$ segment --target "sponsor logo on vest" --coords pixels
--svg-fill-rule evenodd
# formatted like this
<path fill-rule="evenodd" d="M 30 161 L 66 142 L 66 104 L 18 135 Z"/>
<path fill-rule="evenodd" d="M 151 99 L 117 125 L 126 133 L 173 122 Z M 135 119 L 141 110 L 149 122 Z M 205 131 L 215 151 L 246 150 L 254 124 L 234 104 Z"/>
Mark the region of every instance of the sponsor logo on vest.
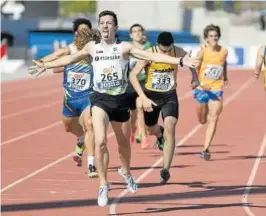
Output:
<path fill-rule="evenodd" d="M 152 72 L 162 72 L 160 73 L 169 72 L 173 72 L 174 70 L 174 68 L 167 68 L 165 69 L 156 69 Z"/>
<path fill-rule="evenodd" d="M 99 61 L 100 59 L 100 61 L 109 60 L 116 60 L 120 59 L 120 56 L 118 55 L 114 55 L 112 56 L 95 56 L 95 61 Z"/>

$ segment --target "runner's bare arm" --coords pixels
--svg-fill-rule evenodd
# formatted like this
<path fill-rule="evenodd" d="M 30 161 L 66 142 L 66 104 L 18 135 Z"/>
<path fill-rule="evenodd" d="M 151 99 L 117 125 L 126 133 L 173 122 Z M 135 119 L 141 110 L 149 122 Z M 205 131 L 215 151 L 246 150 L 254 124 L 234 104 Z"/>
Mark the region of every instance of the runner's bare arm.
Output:
<path fill-rule="evenodd" d="M 197 58 L 200 62 L 197 68 L 197 70 L 200 70 L 201 65 L 203 60 L 204 52 L 203 48 L 201 46 L 201 48 L 197 54 L 197 56 L 196 54 Z M 210 90 L 210 86 L 209 85 L 204 83 L 200 81 L 200 86 L 205 90 Z"/>
<path fill-rule="evenodd" d="M 78 52 L 74 53 L 73 54 L 64 56 L 56 60 L 49 62 L 43 64 L 43 67 L 46 69 L 59 67 L 64 66 L 70 65 L 69 64 L 77 62 L 92 54 L 92 50 L 94 42 L 89 42 L 89 43 L 85 45 L 83 49 Z M 40 66 L 40 64 L 37 65 Z M 36 61 L 35 63 L 37 64 Z"/>
<path fill-rule="evenodd" d="M 149 65 L 149 62 L 145 60 L 139 60 L 136 64 L 132 71 L 130 72 L 129 77 L 131 83 L 137 93 L 141 98 L 146 97 L 137 78 L 138 74 L 142 71 L 142 68 L 143 70 L 148 63 Z"/>
<path fill-rule="evenodd" d="M 153 61 L 157 63 L 177 64 L 181 65 L 182 66 L 195 67 L 198 65 L 199 61 L 196 59 L 191 59 L 191 58 L 187 56 L 183 58 L 177 58 L 165 55 L 166 54 L 154 53 L 145 51 L 138 48 L 128 42 L 123 42 L 122 46 L 123 52 L 123 53 L 128 54 L 130 54 L 138 58 L 145 60 Z"/>
<path fill-rule="evenodd" d="M 150 63 L 150 62 L 146 60 L 139 60 L 133 69 L 130 73 L 129 77 L 130 81 L 131 82 L 133 87 L 139 96 L 142 102 L 143 109 L 147 112 L 149 112 L 153 111 L 153 109 L 152 105 L 155 106 L 157 106 L 157 104 L 148 98 L 144 93 L 137 78 L 137 75 L 144 69 L 146 65 Z"/>
<path fill-rule="evenodd" d="M 196 69 L 192 67 L 189 67 L 190 70 L 192 74 L 192 78 L 191 82 L 192 86 L 193 89 L 197 87 L 199 84 L 200 86 L 199 78 L 198 80 L 198 75 Z M 177 57 L 183 57 L 187 55 L 190 55 L 190 53 L 187 53 L 183 48 L 175 46 L 175 49 Z"/>
<path fill-rule="evenodd" d="M 62 56 L 68 55 L 69 53 L 70 52 L 68 47 L 67 47 L 60 49 L 57 51 L 42 58 L 38 60 L 39 62 L 43 63 L 47 62 L 60 58 Z M 43 73 L 45 72 L 62 73 L 64 71 L 64 67 L 58 67 L 60 68 L 55 68 L 47 70 L 43 70 L 37 71 L 38 70 L 33 70 L 29 73 L 32 75 L 36 75 L 39 76 Z"/>
<path fill-rule="evenodd" d="M 259 77 L 262 70 L 263 60 L 263 53 L 265 46 L 261 45 L 257 52 L 256 66 L 254 74 L 254 77 L 257 78 Z"/>
<path fill-rule="evenodd" d="M 69 48 L 67 47 L 66 47 L 59 49 L 60 50 L 54 52 L 54 53 L 48 55 L 40 59 L 40 61 L 45 62 L 49 62 L 59 58 L 59 57 L 64 56 L 69 54 Z"/>
<path fill-rule="evenodd" d="M 226 82 L 228 81 L 228 77 L 227 62 L 228 50 L 226 49 L 225 59 L 224 68 L 223 80 Z"/>
<path fill-rule="evenodd" d="M 59 68 L 55 68 L 51 69 L 53 70 L 53 73 L 63 73 L 64 71 L 64 67 L 57 67 Z"/>
<path fill-rule="evenodd" d="M 70 52 L 69 47 L 66 47 L 62 48 L 53 53 L 46 56 L 40 59 L 43 62 L 47 62 L 52 61 L 61 57 L 69 54 Z M 64 67 L 61 67 L 57 68 L 53 68 L 53 73 L 60 73 L 64 72 Z"/>

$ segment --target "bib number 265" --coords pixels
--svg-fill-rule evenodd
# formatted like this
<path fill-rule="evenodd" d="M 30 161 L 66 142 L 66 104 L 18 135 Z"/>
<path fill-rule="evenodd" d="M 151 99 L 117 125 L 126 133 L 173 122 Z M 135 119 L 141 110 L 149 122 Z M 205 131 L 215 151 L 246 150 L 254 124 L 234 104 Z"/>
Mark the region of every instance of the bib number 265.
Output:
<path fill-rule="evenodd" d="M 101 81 L 103 82 L 114 81 L 118 80 L 118 76 L 117 72 L 112 73 L 102 74 L 101 75 Z"/>

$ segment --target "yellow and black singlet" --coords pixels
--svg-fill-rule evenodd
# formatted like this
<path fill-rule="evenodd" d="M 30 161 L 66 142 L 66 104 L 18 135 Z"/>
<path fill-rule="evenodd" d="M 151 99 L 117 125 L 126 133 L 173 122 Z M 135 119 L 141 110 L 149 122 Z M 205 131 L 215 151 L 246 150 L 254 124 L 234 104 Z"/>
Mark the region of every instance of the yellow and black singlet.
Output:
<path fill-rule="evenodd" d="M 146 68 L 146 77 L 145 88 L 151 91 L 158 92 L 167 92 L 172 90 L 176 88 L 177 83 L 176 82 L 176 75 L 178 71 L 178 67 L 177 64 L 168 64 L 151 62 Z M 173 47 L 170 52 L 170 56 L 176 57 L 176 54 L 175 47 Z M 152 52 L 158 52 L 157 49 L 159 49 L 155 46 L 152 47 Z"/>

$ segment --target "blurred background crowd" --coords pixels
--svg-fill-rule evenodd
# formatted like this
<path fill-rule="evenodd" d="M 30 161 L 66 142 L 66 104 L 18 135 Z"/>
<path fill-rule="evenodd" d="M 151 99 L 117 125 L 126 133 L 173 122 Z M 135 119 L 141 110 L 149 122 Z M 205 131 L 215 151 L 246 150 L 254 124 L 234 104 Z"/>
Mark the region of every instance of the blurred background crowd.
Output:
<path fill-rule="evenodd" d="M 40 58 L 71 42 L 73 38 L 72 23 L 73 19 L 80 17 L 88 18 L 91 21 L 93 28 L 97 28 L 97 16 L 100 11 L 108 9 L 116 12 L 119 20 L 119 30 L 116 35 L 124 40 L 129 40 L 128 28 L 135 23 L 139 23 L 143 25 L 147 31 L 147 37 L 150 42 L 155 43 L 158 32 L 162 30 L 167 30 L 172 32 L 176 43 L 188 49 L 195 49 L 203 42 L 202 31 L 205 26 L 212 23 L 221 27 L 222 33 L 221 44 L 229 47 L 230 57 L 230 65 L 235 66 L 248 67 L 252 66 L 250 61 L 250 55 L 253 56 L 258 45 L 266 42 L 265 38 L 266 34 L 266 1 L 234 1 L 230 0 L 224 1 L 139 1 L 137 4 L 136 1 L 27 1 L 1 0 L 1 62 L 5 61 L 5 64 L 10 64 L 1 73 L 13 74 L 17 72 L 19 68 L 28 64 L 32 58 Z"/>

